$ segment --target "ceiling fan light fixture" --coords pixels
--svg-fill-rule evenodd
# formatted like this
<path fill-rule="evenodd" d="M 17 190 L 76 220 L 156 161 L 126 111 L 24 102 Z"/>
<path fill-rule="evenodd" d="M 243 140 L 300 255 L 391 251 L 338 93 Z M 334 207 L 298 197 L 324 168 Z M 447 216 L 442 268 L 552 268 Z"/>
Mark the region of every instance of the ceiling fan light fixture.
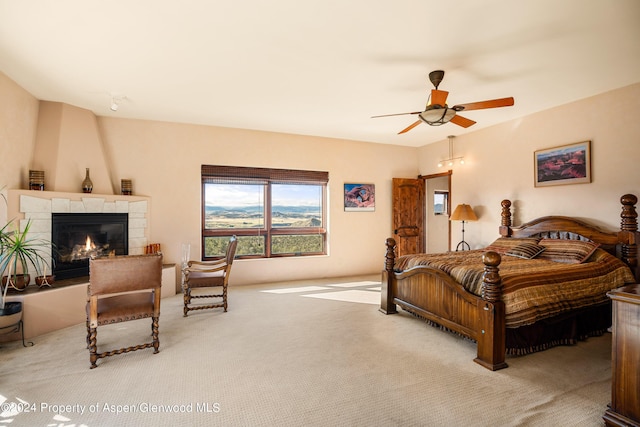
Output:
<path fill-rule="evenodd" d="M 450 121 L 456 114 L 455 110 L 445 107 L 444 108 L 438 105 L 434 105 L 419 114 L 420 119 L 426 123 L 432 126 L 439 126 L 444 124 Z"/>

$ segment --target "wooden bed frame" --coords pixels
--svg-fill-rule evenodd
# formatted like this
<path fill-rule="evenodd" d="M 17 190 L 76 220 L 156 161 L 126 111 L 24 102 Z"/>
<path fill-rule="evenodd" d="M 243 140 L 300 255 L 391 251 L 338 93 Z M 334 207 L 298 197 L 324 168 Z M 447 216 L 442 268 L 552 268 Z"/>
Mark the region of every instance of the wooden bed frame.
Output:
<path fill-rule="evenodd" d="M 484 271 L 482 297 L 471 294 L 446 273 L 432 267 L 418 266 L 403 272 L 394 271 L 396 241 L 390 237 L 386 242 L 385 268 L 382 275 L 381 313 L 390 314 L 397 313 L 397 305 L 418 316 L 477 342 L 477 357 L 473 360 L 491 371 L 506 368 L 506 338 L 505 307 L 502 301 L 502 287 L 499 272 L 500 254 L 490 251 L 483 254 Z M 502 200 L 501 224 L 499 228 L 500 237 L 530 237 L 558 231 L 574 233 L 601 244 L 602 248 L 612 253 L 629 265 L 637 280 L 638 257 L 636 239 L 638 229 L 636 207 L 637 199 L 636 195 L 626 194 L 620 198 L 622 206 L 620 231 L 606 232 L 584 222 L 569 217 L 547 216 L 526 223 L 518 227 L 511 227 L 511 201 Z"/>

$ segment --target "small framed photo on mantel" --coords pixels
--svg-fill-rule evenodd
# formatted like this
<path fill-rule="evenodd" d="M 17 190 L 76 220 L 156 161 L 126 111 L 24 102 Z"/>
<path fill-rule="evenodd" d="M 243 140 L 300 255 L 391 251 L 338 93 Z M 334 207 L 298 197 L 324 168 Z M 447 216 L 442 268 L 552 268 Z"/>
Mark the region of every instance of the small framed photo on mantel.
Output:
<path fill-rule="evenodd" d="M 375 211 L 375 184 L 370 184 L 344 183 L 344 210 L 347 212 L 360 212 Z"/>
<path fill-rule="evenodd" d="M 591 166 L 590 141 L 582 142 L 540 150 L 534 152 L 534 161 L 535 187 L 553 186 L 557 185 L 591 183 Z"/>

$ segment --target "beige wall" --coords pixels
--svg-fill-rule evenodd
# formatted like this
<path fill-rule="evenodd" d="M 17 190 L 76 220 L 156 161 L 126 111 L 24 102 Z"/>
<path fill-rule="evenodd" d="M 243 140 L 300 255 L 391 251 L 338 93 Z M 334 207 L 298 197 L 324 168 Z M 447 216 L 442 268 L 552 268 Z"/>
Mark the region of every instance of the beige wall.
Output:
<path fill-rule="evenodd" d="M 626 193 L 640 195 L 640 83 L 621 89 L 538 113 L 513 121 L 456 137 L 454 144 L 455 154 L 465 156 L 465 166 L 453 166 L 452 185 L 452 206 L 462 203 L 471 204 L 480 219 L 465 225 L 465 238 L 474 248 L 482 247 L 497 237 L 500 220 L 500 201 L 509 198 L 515 206 L 515 225 L 545 215 L 564 215 L 596 220 L 597 225 L 605 228 L 618 229 L 620 222 L 620 196 Z M 592 183 L 534 188 L 533 155 L 534 151 L 591 139 L 592 169 Z M 420 173 L 424 175 L 438 172 L 437 161 L 448 156 L 448 141 L 419 148 Z M 452 226 L 452 242 L 460 241 L 460 226 Z M 473 119 L 481 120 L 481 112 L 477 112 Z"/>
<path fill-rule="evenodd" d="M 28 185 L 28 172 L 34 145 L 39 104 L 38 100 L 0 72 L 0 187 L 15 188 Z"/>
<path fill-rule="evenodd" d="M 0 189 L 6 197 L 6 189 L 13 188 L 24 188 L 28 183 L 28 172 L 34 145 L 39 104 L 38 100 L 0 72 Z M 7 223 L 7 213 L 5 204 L 0 201 L 0 226 Z"/>
<path fill-rule="evenodd" d="M 426 216 L 426 239 L 425 252 L 430 253 L 436 253 L 445 252 L 451 249 L 455 249 L 455 245 L 457 245 L 457 241 L 452 241 L 452 248 L 449 247 L 449 225 L 448 215 L 435 215 L 433 201 L 435 191 L 449 191 L 449 176 L 443 176 L 441 177 L 431 178 L 426 180 Z M 456 208 L 453 205 L 452 209 Z"/>
<path fill-rule="evenodd" d="M 411 148 L 323 138 L 170 123 L 100 118 L 99 122 L 106 149 L 112 161 L 114 177 L 133 178 L 134 193 L 148 195 L 152 197 L 151 228 L 152 239 L 162 243 L 164 252 L 175 262 L 179 259 L 181 243 L 188 242 L 192 244 L 192 258 L 200 255 L 201 198 L 200 169 L 201 164 L 214 164 L 316 170 L 329 171 L 329 256 L 237 261 L 234 267 L 232 283 L 239 284 L 306 278 L 341 276 L 382 271 L 384 252 L 384 242 L 391 230 L 391 177 L 396 176 L 417 176 L 417 164 Z M 376 184 L 376 211 L 368 213 L 343 212 L 343 186 L 344 182 L 363 182 Z"/>
<path fill-rule="evenodd" d="M 191 242 L 193 258 L 200 255 L 200 164 L 208 164 L 322 170 L 330 173 L 329 256 L 262 260 L 239 260 L 234 269 L 232 283 L 238 284 L 320 277 L 331 277 L 379 272 L 383 267 L 384 240 L 391 235 L 391 178 L 439 173 L 436 162 L 448 155 L 448 142 L 444 141 L 417 149 L 343 140 L 161 122 L 95 117 L 73 107 L 69 118 L 96 122 L 79 124 L 77 128 L 98 129 L 93 143 L 100 150 L 109 169 L 108 173 L 93 177 L 94 187 L 119 189 L 120 178 L 133 179 L 134 193 L 151 197 L 150 241 L 162 243 L 167 262 L 179 262 L 181 242 Z M 515 203 L 516 224 L 546 214 L 570 215 L 596 219 L 601 226 L 617 228 L 619 224 L 619 195 L 630 192 L 640 195 L 640 147 L 640 83 L 626 88 L 536 114 L 511 122 L 459 136 L 455 140 L 455 154 L 465 155 L 465 166 L 455 166 L 452 178 L 452 205 L 470 203 L 480 219 L 465 226 L 465 237 L 474 248 L 484 245 L 496 238 L 500 215 L 500 201 L 508 197 Z M 38 156 L 34 151 L 39 104 L 38 100 L 0 73 L 0 160 L 0 184 L 13 188 L 26 188 L 28 171 Z M 592 184 L 539 188 L 533 188 L 533 150 L 592 139 Z M 344 182 L 376 183 L 376 211 L 371 213 L 344 213 L 342 187 Z M 58 173 L 55 185 L 64 190 L 76 185 L 75 178 Z M 452 243 L 460 240 L 460 227 L 453 226 Z M 76 159 L 72 167 L 82 171 L 84 159 Z M 83 140 L 74 136 L 75 144 Z"/>
<path fill-rule="evenodd" d="M 333 277 L 382 271 L 384 252 L 384 241 L 391 233 L 391 177 L 396 176 L 416 176 L 418 172 L 414 148 L 304 136 L 159 122 L 105 118 L 96 118 L 82 109 L 62 104 L 58 109 L 49 102 L 42 102 L 42 108 L 52 114 L 47 131 L 68 135 L 52 153 L 57 153 L 56 173 L 48 169 L 39 152 L 32 154 L 38 115 L 38 101 L 0 73 L 0 111 L 7 115 L 25 114 L 27 118 L 3 137 L 0 156 L 11 159 L 15 151 L 21 153 L 16 167 L 9 170 L 0 169 L 0 182 L 7 182 L 10 188 L 26 188 L 28 170 L 36 163 L 45 169 L 45 178 L 53 172 L 56 178 L 50 191 L 67 191 L 80 186 L 85 165 L 99 172 L 103 157 L 109 168 L 109 174 L 91 172 L 95 193 L 102 192 L 112 194 L 111 188 L 118 189 L 120 178 L 132 179 L 134 194 L 150 196 L 150 242 L 161 242 L 166 262 L 179 263 L 181 243 L 192 243 L 192 258 L 200 256 L 200 164 L 215 164 L 317 170 L 329 171 L 329 256 L 257 260 L 239 260 L 234 266 L 232 284 L 241 284 L 321 277 Z M 375 212 L 347 213 L 343 211 L 343 186 L 345 182 L 375 183 L 377 204 Z M 12 110 L 13 106 L 24 99 L 31 101 L 32 107 L 28 114 Z M 52 139 L 39 135 L 38 141 Z M 91 129 L 97 129 L 98 135 L 91 135 Z M 57 121 L 57 116 L 64 116 L 62 121 Z M 93 149 L 87 152 L 87 143 Z"/>
<path fill-rule="evenodd" d="M 41 101 L 38 116 L 38 128 L 36 136 L 36 143 L 31 164 L 31 168 L 45 171 L 45 189 L 61 192 L 81 192 L 84 179 L 88 168 L 93 185 L 93 192 L 100 194 L 119 194 L 120 185 L 119 180 L 117 186 L 112 182 L 109 165 L 107 163 L 102 140 L 98 127 L 96 116 L 90 111 L 66 104 L 55 102 Z"/>

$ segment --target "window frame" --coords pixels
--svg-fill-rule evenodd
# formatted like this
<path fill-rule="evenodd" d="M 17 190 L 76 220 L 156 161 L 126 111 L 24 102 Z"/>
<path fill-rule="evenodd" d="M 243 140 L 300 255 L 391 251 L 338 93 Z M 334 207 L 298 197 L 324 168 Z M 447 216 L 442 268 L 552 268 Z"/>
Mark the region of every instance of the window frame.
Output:
<path fill-rule="evenodd" d="M 235 235 L 239 238 L 243 236 L 260 237 L 264 238 L 265 248 L 264 254 L 256 255 L 237 255 L 236 258 L 245 259 L 255 259 L 327 255 L 328 194 L 327 193 L 329 175 L 328 172 L 285 169 L 259 168 L 211 165 L 202 165 L 201 170 L 201 259 L 205 261 L 219 259 L 223 256 L 205 256 L 205 242 L 207 237 L 223 237 Z M 240 183 L 254 185 L 264 185 L 264 223 L 262 228 L 231 228 L 215 230 L 205 228 L 206 207 L 205 190 L 206 184 L 235 184 Z M 303 185 L 321 186 L 321 227 L 273 227 L 271 223 L 272 217 L 272 184 Z M 316 252 L 272 254 L 272 237 L 284 235 L 322 235 L 322 251 Z"/>

